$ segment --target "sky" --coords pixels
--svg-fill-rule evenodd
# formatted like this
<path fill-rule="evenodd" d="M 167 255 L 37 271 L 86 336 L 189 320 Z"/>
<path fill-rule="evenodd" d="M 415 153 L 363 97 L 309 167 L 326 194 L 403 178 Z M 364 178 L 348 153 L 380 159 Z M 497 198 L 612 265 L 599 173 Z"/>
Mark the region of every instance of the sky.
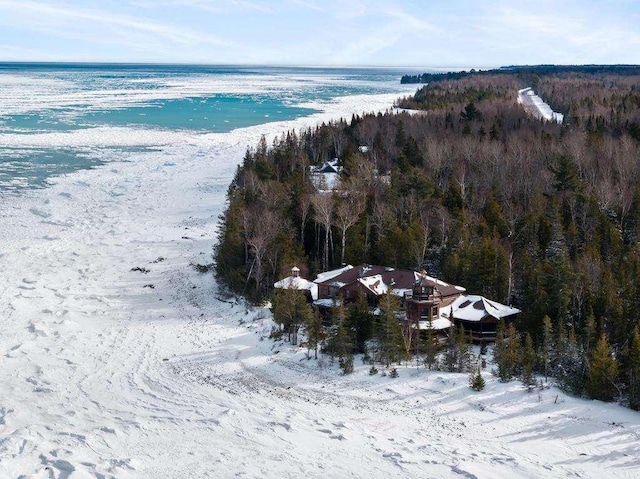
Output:
<path fill-rule="evenodd" d="M 58 61 L 348 66 L 394 66 L 479 68 L 516 64 L 640 63 L 640 0 L 597 1 L 541 0 L 531 2 L 463 0 L 0 0 L 0 61 Z"/>

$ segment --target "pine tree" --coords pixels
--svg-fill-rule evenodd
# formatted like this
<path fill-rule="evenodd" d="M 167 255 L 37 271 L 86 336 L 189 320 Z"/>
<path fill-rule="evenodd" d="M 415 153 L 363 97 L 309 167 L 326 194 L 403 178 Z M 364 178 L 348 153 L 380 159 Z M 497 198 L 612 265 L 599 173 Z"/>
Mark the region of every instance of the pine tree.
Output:
<path fill-rule="evenodd" d="M 308 355 L 310 358 L 310 352 L 313 348 L 315 360 L 318 356 L 318 347 L 325 337 L 325 334 L 322 321 L 322 317 L 318 309 L 314 307 L 313 310 L 313 314 L 309 315 L 305 324 L 305 328 L 307 336 Z"/>
<path fill-rule="evenodd" d="M 607 340 L 606 336 L 602 334 L 591 356 L 586 386 L 588 393 L 590 397 L 604 401 L 610 401 L 614 399 L 617 391 L 616 380 L 617 380 L 618 366 L 616 361 L 612 356 L 611 348 Z"/>
<path fill-rule="evenodd" d="M 596 325 L 595 316 L 591 307 L 584 326 L 583 335 L 583 348 L 587 356 L 590 355 L 593 346 L 596 338 Z"/>
<path fill-rule="evenodd" d="M 537 383 L 536 382 L 533 376 L 533 370 L 535 365 L 536 357 L 535 351 L 533 347 L 533 342 L 530 334 L 526 333 L 525 342 L 522 352 L 522 383 L 528 390 Z"/>
<path fill-rule="evenodd" d="M 274 319 L 288 335 L 288 340 L 293 344 L 297 344 L 297 334 L 300 326 L 307 324 L 309 317 L 313 315 L 311 307 L 307 301 L 305 294 L 302 291 L 294 289 L 279 289 L 274 296 L 272 312 L 273 310 Z"/>
<path fill-rule="evenodd" d="M 507 361 L 506 365 L 509 376 L 509 379 L 518 374 L 521 367 L 521 356 L 520 349 L 521 351 L 519 335 L 513 323 L 510 323 L 508 329 Z"/>
<path fill-rule="evenodd" d="M 452 323 L 449 329 L 447 339 L 444 348 L 444 367 L 447 372 L 456 372 L 459 359 L 458 361 L 458 356 L 459 350 L 456 339 L 456 332 L 454 327 Z"/>
<path fill-rule="evenodd" d="M 516 374 L 520 364 L 520 342 L 518 337 L 518 333 L 512 322 L 505 332 L 503 320 L 499 321 L 496 336 L 496 341 L 494 347 L 494 362 L 497 366 L 497 374 L 501 382 L 508 382 Z"/>
<path fill-rule="evenodd" d="M 347 346 L 345 343 L 347 340 L 345 325 L 346 316 L 344 308 L 341 303 L 339 304 L 331 310 L 331 325 L 328 330 L 326 345 L 326 348 L 330 356 L 332 364 L 336 356 L 341 357 L 344 353 L 345 349 Z"/>
<path fill-rule="evenodd" d="M 627 361 L 628 398 L 630 407 L 636 410 L 640 410 L 640 333 L 637 325 L 636 324 L 631 341 Z"/>
<path fill-rule="evenodd" d="M 493 362 L 497 367 L 497 374 L 502 382 L 507 382 L 511 377 L 507 375 L 506 364 L 506 343 L 504 325 L 504 323 L 501 319 L 498 323 L 496 333 L 496 337 L 493 350 Z"/>
<path fill-rule="evenodd" d="M 544 366 L 545 382 L 547 382 L 550 371 L 551 362 L 553 351 L 553 330 L 551 320 L 546 314 L 543 319 L 543 335 L 542 354 L 542 358 Z"/>
<path fill-rule="evenodd" d="M 456 365 L 457 372 L 462 373 L 468 371 L 470 368 L 471 356 L 468 339 L 463 326 L 461 324 L 457 330 L 456 339 L 456 346 L 458 350 L 457 357 L 457 367 Z"/>
<path fill-rule="evenodd" d="M 344 310 L 341 305 L 337 308 L 337 313 L 335 318 L 336 322 L 336 332 L 334 338 L 334 351 L 336 356 L 341 360 L 350 354 L 351 354 L 353 347 L 353 342 L 346 324 Z"/>
<path fill-rule="evenodd" d="M 428 328 L 426 332 L 426 340 L 424 344 L 424 363 L 427 368 L 431 370 L 436 366 L 437 362 L 437 355 L 439 348 L 438 342 L 435 336 L 432 328 Z"/>
<path fill-rule="evenodd" d="M 300 291 L 295 295 L 294 306 L 294 311 L 292 329 L 292 344 L 296 345 L 298 342 L 298 332 L 301 326 L 305 325 L 311 321 L 314 315 L 312 307 L 307 301 L 305 294 Z"/>
<path fill-rule="evenodd" d="M 480 391 L 484 389 L 486 383 L 482 376 L 480 368 L 476 367 L 472 373 L 470 377 L 469 384 L 472 389 L 476 391 Z"/>
<path fill-rule="evenodd" d="M 359 294 L 355 303 L 349 308 L 348 312 L 347 321 L 350 329 L 354 330 L 355 351 L 361 353 L 365 352 L 365 344 L 373 337 L 373 319 L 366 301 L 366 296 L 363 294 Z"/>
<path fill-rule="evenodd" d="M 570 327 L 568 333 L 560 321 L 558 327 L 558 331 L 554 353 L 554 375 L 560 388 L 573 394 L 578 395 L 583 394 L 587 366 L 584 353 L 578 344 L 573 327 Z"/>
<path fill-rule="evenodd" d="M 398 300 L 391 293 L 387 293 L 382 300 L 382 313 L 380 317 L 380 325 L 378 335 L 380 361 L 388 366 L 392 363 L 401 361 L 406 357 L 404 345 L 402 326 L 400 323 L 396 313 L 399 307 Z"/>

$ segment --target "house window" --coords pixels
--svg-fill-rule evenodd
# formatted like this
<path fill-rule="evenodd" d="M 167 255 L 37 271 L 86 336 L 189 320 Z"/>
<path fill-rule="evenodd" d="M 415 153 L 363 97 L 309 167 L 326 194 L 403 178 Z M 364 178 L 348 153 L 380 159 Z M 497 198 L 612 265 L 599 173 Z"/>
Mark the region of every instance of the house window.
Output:
<path fill-rule="evenodd" d="M 333 298 L 333 297 L 337 296 L 339 289 L 338 287 L 334 286 L 329 286 L 329 296 Z"/>
<path fill-rule="evenodd" d="M 433 318 L 437 318 L 439 315 L 439 309 L 437 306 L 432 308 L 432 316 Z"/>

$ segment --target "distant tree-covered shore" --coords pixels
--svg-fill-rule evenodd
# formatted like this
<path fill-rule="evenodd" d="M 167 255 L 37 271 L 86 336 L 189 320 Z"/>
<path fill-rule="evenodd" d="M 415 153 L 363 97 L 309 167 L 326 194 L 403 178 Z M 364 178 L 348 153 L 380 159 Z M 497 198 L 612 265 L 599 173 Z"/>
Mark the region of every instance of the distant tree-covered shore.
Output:
<path fill-rule="evenodd" d="M 507 73 L 521 75 L 549 75 L 562 73 L 581 74 L 604 74 L 627 75 L 640 75 L 640 65 L 616 64 L 618 65 L 550 65 L 518 65 L 504 66 L 496 69 L 480 70 L 473 69 L 466 71 L 465 70 L 444 72 L 415 74 L 415 75 L 408 74 L 401 76 L 401 84 L 422 84 L 448 80 L 457 80 L 472 75 L 476 76 L 483 75 L 491 75 Z"/>

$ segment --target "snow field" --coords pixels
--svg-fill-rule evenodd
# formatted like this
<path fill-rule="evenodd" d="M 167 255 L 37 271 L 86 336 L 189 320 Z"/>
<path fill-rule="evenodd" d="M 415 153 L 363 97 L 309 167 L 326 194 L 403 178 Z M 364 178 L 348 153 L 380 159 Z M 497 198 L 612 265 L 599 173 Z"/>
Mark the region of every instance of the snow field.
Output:
<path fill-rule="evenodd" d="M 618 406 L 567 397 L 553 389 L 527 395 L 516 382 L 501 385 L 486 373 L 487 388 L 478 394 L 467 388 L 467 376 L 399 367 L 400 378 L 367 375 L 370 368 L 357 361 L 354 376 L 340 377 L 337 366 L 306 359 L 304 349 L 266 339 L 271 326 L 268 314 L 223 297 L 210 275 L 197 273 L 190 263 L 209 264 L 218 215 L 223 211 L 225 192 L 247 145 L 255 146 L 261 134 L 278 135 L 284 130 L 362 111 L 386 109 L 397 95 L 346 98 L 324 107 L 327 112 L 293 122 L 264 125 L 223 134 L 177 135 L 156 143 L 159 151 L 134 153 L 129 159 L 60 178 L 50 188 L 0 199 L 0 257 L 2 264 L 0 292 L 0 478 L 263 478 L 392 477 L 448 478 L 639 477 L 640 415 Z M 100 141 L 122 142 L 125 132 L 113 132 Z"/>

